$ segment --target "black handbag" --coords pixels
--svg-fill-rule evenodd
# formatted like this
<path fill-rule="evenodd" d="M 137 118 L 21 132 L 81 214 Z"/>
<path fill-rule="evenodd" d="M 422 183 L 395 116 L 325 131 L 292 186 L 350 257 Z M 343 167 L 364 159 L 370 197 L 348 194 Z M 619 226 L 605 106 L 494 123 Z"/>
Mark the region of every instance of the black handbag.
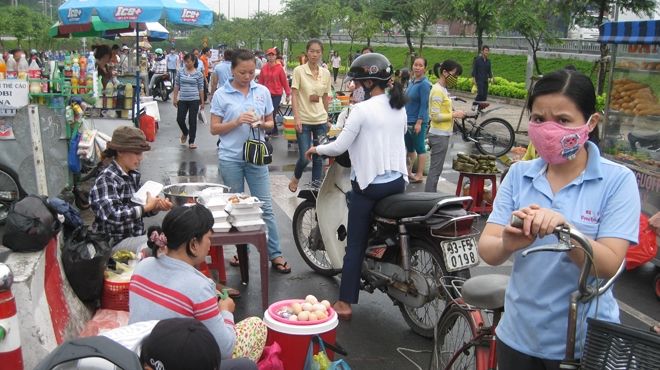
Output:
<path fill-rule="evenodd" d="M 255 129 L 251 128 L 252 138 L 248 136 L 248 140 L 244 143 L 243 152 L 243 159 L 249 163 L 260 166 L 270 164 L 272 161 L 272 155 L 273 151 L 272 144 L 268 141 L 260 140 L 259 136 L 255 133 Z"/>

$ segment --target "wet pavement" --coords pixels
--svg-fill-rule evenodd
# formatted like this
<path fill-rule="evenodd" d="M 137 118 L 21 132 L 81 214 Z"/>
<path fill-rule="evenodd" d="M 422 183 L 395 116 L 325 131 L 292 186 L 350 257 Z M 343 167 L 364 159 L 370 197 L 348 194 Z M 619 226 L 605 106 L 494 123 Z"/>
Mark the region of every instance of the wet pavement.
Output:
<path fill-rule="evenodd" d="M 428 368 L 433 341 L 414 334 L 405 323 L 398 309 L 385 294 L 378 292 L 371 294 L 361 291 L 359 304 L 354 306 L 353 320 L 349 322 L 341 322 L 337 330 L 337 340 L 349 353 L 348 360 L 353 369 L 417 369 L 414 365 L 396 351 L 399 347 L 421 352 L 417 353 L 405 352 L 423 369 Z M 270 303 L 288 298 L 302 298 L 309 294 L 332 301 L 337 298 L 339 279 L 324 277 L 314 273 L 299 256 L 292 237 L 291 218 L 299 200 L 287 187 L 298 153 L 291 148 L 281 135 L 273 140 L 275 152 L 274 161 L 270 166 L 272 192 L 282 250 L 293 270 L 291 274 L 284 275 L 269 271 L 270 288 L 269 293 Z M 170 102 L 159 104 L 161 118 L 160 129 L 150 152 L 146 153 L 141 169 L 144 180 L 152 179 L 167 184 L 176 182 L 201 179 L 211 182 L 220 182 L 216 146 L 217 137 L 211 137 L 207 126 L 198 126 L 197 150 L 191 150 L 179 144 L 180 131 L 175 121 L 175 109 Z M 646 329 L 649 322 L 660 321 L 659 304 L 653 295 L 652 284 L 653 266 L 644 266 L 640 269 L 625 274 L 615 289 L 623 307 L 627 307 L 622 316 L 624 323 Z M 237 301 L 236 315 L 239 320 L 249 316 L 262 316 L 258 264 L 253 250 L 250 267 L 251 283 L 247 286 L 241 286 L 238 268 L 227 266 L 228 285 L 238 288 L 243 294 Z M 447 193 L 455 193 L 458 173 L 451 169 L 451 159 L 457 151 L 470 152 L 474 148 L 455 135 L 452 139 L 450 151 L 438 190 Z M 488 114 L 508 119 L 515 129 L 522 106 L 495 103 L 492 108 L 502 107 Z M 508 262 L 500 266 L 494 267 L 483 264 L 473 269 L 472 274 L 497 273 L 510 274 L 512 264 Z M 423 183 L 408 186 L 408 191 L 423 191 Z M 234 255 L 234 247 L 225 246 L 225 259 Z M 526 146 L 527 137 L 519 134 L 516 140 Z M 309 168 L 302 177 L 301 184 L 310 180 Z M 147 220 L 147 224 L 160 222 L 162 215 Z"/>

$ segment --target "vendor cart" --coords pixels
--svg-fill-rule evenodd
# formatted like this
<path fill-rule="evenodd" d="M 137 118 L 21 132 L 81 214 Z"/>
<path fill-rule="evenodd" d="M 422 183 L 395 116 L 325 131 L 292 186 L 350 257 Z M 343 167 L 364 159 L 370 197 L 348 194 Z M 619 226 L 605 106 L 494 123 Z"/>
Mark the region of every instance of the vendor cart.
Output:
<path fill-rule="evenodd" d="M 633 171 L 638 182 L 643 213 L 649 217 L 659 212 L 660 204 L 660 100 L 660 20 L 641 21 L 607 22 L 600 27 L 599 43 L 610 44 L 612 59 L 604 123 L 601 127 L 603 131 L 600 145 L 603 156 L 627 167 Z M 656 294 L 660 300 L 660 253 L 652 260 L 659 272 L 654 281 Z"/>

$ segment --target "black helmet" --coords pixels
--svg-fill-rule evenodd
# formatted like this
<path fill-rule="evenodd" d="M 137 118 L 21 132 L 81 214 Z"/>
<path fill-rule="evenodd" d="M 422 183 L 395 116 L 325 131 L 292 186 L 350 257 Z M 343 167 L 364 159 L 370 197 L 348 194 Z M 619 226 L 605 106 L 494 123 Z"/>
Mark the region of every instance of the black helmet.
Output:
<path fill-rule="evenodd" d="M 392 77 L 393 72 L 393 68 L 388 59 L 384 55 L 377 53 L 369 53 L 358 56 L 351 64 L 349 72 L 347 73 L 348 77 L 354 80 L 362 80 L 371 79 L 387 81 Z"/>

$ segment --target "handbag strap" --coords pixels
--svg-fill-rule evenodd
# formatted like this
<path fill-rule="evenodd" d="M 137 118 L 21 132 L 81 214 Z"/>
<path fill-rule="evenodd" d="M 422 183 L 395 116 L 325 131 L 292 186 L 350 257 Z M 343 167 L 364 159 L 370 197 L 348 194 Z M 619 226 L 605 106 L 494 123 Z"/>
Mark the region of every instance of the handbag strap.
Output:
<path fill-rule="evenodd" d="M 319 344 L 320 350 L 324 351 L 325 352 L 326 351 L 326 347 L 330 350 L 343 356 L 348 356 L 348 354 L 345 349 L 338 344 L 333 345 L 329 343 L 324 341 L 319 335 L 316 335 L 312 337 L 311 342 L 314 342 Z"/>

